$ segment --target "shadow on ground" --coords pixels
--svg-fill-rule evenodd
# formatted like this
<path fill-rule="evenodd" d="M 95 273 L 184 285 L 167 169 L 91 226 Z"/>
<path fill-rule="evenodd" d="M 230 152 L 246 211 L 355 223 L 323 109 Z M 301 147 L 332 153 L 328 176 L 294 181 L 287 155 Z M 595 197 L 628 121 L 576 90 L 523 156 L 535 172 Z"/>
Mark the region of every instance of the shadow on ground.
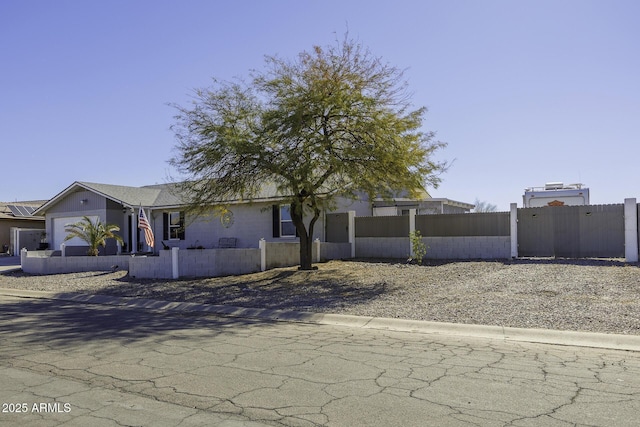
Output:
<path fill-rule="evenodd" d="M 258 327 L 273 324 L 271 321 L 223 317 L 199 314 L 161 313 L 150 311 L 109 306 L 91 305 L 53 300 L 19 299 L 11 299 L 0 304 L 0 341 L 10 336 L 17 337 L 21 343 L 38 343 L 53 346 L 105 341 L 127 343 L 150 337 L 172 336 L 174 340 L 187 335 L 190 329 L 201 328 L 208 331 L 209 337 L 213 337 L 223 333 L 227 334 L 250 327 Z"/>
<path fill-rule="evenodd" d="M 384 282 L 364 286 L 347 272 L 331 270 L 300 271 L 292 269 L 279 269 L 261 273 L 205 279 L 161 281 L 142 279 L 135 279 L 128 276 L 121 277 L 121 285 L 98 290 L 102 294 L 187 302 L 192 301 L 209 304 L 230 305 L 241 307 L 296 310 L 314 310 L 327 311 L 332 308 L 341 307 L 347 299 L 350 306 L 369 302 L 390 291 Z M 335 280 L 337 273 L 341 278 L 340 282 Z"/>

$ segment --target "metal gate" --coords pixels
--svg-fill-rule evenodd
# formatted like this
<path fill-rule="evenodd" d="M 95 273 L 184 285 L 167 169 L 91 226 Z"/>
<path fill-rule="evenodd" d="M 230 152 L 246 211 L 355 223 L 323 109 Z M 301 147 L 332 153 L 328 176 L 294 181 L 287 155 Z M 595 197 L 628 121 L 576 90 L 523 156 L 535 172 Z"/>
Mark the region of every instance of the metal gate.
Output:
<path fill-rule="evenodd" d="M 326 242 L 345 243 L 349 241 L 349 235 L 348 228 L 349 222 L 348 213 L 331 213 L 326 215 Z"/>
<path fill-rule="evenodd" d="M 553 206 L 518 209 L 517 215 L 518 221 L 518 256 L 575 258 L 596 257 L 624 257 L 624 204 L 610 205 L 564 206 Z"/>

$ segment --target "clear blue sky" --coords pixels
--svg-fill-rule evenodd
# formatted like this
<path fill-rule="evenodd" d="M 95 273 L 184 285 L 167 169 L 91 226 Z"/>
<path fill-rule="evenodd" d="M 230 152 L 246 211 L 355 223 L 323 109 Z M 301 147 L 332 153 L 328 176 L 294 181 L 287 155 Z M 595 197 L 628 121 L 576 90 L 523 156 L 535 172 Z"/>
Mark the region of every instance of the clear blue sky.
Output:
<path fill-rule="evenodd" d="M 449 144 L 437 157 L 455 161 L 438 189 L 429 189 L 432 195 L 472 203 L 477 197 L 507 211 L 510 202 L 522 203 L 523 188 L 551 181 L 582 182 L 590 188 L 592 203 L 621 203 L 625 197 L 640 197 L 640 155 L 638 126 L 640 122 L 640 1 L 538 0 L 305 1 L 83 0 L 68 1 L 0 0 L 0 201 L 49 199 L 76 180 L 136 186 L 166 182 L 171 171 L 167 163 L 176 140 L 170 129 L 175 111 L 167 103 L 187 104 L 193 88 L 208 86 L 212 77 L 227 80 L 263 66 L 265 53 L 290 57 L 317 44 L 326 46 L 347 31 L 388 63 L 407 69 L 406 74 L 415 105 L 429 107 L 424 129 L 436 131 L 438 139 Z"/>

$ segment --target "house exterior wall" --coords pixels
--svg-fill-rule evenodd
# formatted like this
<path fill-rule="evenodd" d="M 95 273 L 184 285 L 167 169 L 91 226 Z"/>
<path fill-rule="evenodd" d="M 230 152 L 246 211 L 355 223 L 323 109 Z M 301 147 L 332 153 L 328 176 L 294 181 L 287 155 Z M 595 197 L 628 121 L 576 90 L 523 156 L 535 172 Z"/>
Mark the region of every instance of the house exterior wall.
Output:
<path fill-rule="evenodd" d="M 39 229 L 43 229 L 44 232 L 45 225 L 45 221 L 30 220 L 10 219 L 0 219 L 0 252 L 2 252 L 4 246 L 10 247 L 11 241 L 11 228 Z"/>
<path fill-rule="evenodd" d="M 90 191 L 78 191 L 72 193 L 47 210 L 45 218 L 45 225 L 47 233 L 47 240 L 50 244 L 50 248 L 58 250 L 60 246 L 67 234 L 58 226 L 57 230 L 53 223 L 57 220 L 62 221 L 66 218 L 76 220 L 82 216 L 97 217 L 104 223 L 115 224 L 121 228 L 118 234 L 126 240 L 126 217 L 121 205 Z M 66 244 L 66 255 L 71 256 L 85 255 L 88 248 L 86 244 Z M 107 239 L 105 248 L 100 248 L 100 254 L 114 255 L 117 253 L 117 242 L 113 239 Z"/>
<path fill-rule="evenodd" d="M 448 205 L 445 204 L 443 208 L 444 214 L 460 214 L 469 213 L 469 210 L 466 209 L 461 207 Z"/>
<path fill-rule="evenodd" d="M 228 208 L 232 214 L 232 222 L 223 223 L 219 215 L 214 214 L 215 210 L 210 214 L 196 217 L 188 215 L 184 218 L 184 237 L 170 239 L 165 232 L 165 214 L 172 212 L 180 212 L 180 208 L 171 209 L 145 208 L 155 236 L 155 245 L 152 249 L 145 244 L 144 234 L 137 226 L 138 208 L 126 209 L 121 204 L 90 190 L 79 189 L 67 194 L 53 205 L 48 207 L 46 213 L 46 227 L 50 249 L 58 250 L 66 235 L 60 224 L 67 219 L 76 221 L 83 216 L 98 217 L 103 222 L 116 225 L 121 228 L 118 234 L 125 240 L 124 252 L 159 252 L 166 248 L 192 249 L 197 248 L 208 249 L 219 248 L 220 238 L 236 238 L 236 248 L 258 248 L 260 239 L 264 238 L 268 242 L 298 242 L 300 238 L 290 237 L 274 237 L 273 202 L 242 203 L 232 204 Z M 355 200 L 341 197 L 336 198 L 332 211 L 323 211 L 314 228 L 312 240 L 326 241 L 326 214 L 353 211 L 357 217 L 372 216 L 373 206 L 364 194 L 361 197 Z M 66 255 L 84 255 L 87 249 L 87 245 L 78 245 L 78 241 L 73 241 L 66 245 Z M 118 245 L 114 239 L 108 239 L 106 247 L 100 253 L 110 255 L 118 253 Z M 53 226 L 58 220 L 58 228 Z M 309 218 L 304 222 L 308 224 Z"/>
<path fill-rule="evenodd" d="M 106 209 L 106 198 L 91 191 L 83 190 L 71 193 L 54 205 L 47 209 L 46 215 L 81 216 L 87 212 L 102 211 Z"/>
<path fill-rule="evenodd" d="M 336 205 L 335 209 L 330 212 L 332 213 L 341 213 L 349 211 L 354 211 L 357 216 L 373 216 L 373 207 L 367 198 L 364 194 L 357 200 L 353 200 L 342 197 L 336 198 Z"/>
<path fill-rule="evenodd" d="M 422 215 L 445 214 L 469 213 L 469 210 L 462 207 L 452 205 L 444 203 L 441 201 L 427 201 L 429 200 L 420 202 L 417 214 Z"/>
<path fill-rule="evenodd" d="M 269 242 L 298 242 L 299 238 L 287 237 L 273 237 L 273 224 L 272 203 L 243 204 L 231 205 L 229 209 L 233 216 L 233 223 L 227 226 L 223 225 L 220 216 L 213 214 L 196 217 L 187 215 L 185 219 L 186 227 L 184 240 L 163 240 L 163 213 L 171 211 L 157 210 L 152 211 L 152 225 L 156 241 L 163 241 L 167 246 L 185 249 L 200 247 L 206 249 L 217 248 L 220 238 L 237 238 L 236 248 L 258 248 L 259 240 L 263 238 Z M 322 214 L 314 227 L 313 240 L 317 238 L 324 240 L 324 218 Z M 162 249 L 162 243 L 157 243 L 156 249 Z"/>

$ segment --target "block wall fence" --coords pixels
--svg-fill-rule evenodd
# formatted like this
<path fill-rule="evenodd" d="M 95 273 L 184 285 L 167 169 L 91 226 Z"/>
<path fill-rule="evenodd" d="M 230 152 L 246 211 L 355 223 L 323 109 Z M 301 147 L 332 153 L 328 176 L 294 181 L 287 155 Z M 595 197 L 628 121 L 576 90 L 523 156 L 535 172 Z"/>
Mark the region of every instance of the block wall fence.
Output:
<path fill-rule="evenodd" d="M 166 279 L 177 279 L 183 277 L 212 277 L 252 273 L 279 267 L 295 266 L 299 264 L 299 243 L 291 243 L 269 242 L 261 240 L 258 248 L 195 249 L 189 250 L 174 248 L 160 252 L 158 256 L 130 255 L 99 256 L 95 257 L 83 256 L 61 256 L 61 251 L 21 251 L 21 260 L 22 268 L 26 273 L 39 275 L 91 271 L 128 270 L 130 276 L 137 278 Z M 316 240 L 313 244 L 313 261 L 318 262 L 349 257 L 350 251 L 349 245 L 344 243 L 327 243 Z"/>
<path fill-rule="evenodd" d="M 336 259 L 361 258 L 407 258 L 413 256 L 409 233 L 419 230 L 427 250 L 426 259 L 506 259 L 519 257 L 519 241 L 526 233 L 518 229 L 541 217 L 558 212 L 565 216 L 572 211 L 561 207 L 518 209 L 514 202 L 508 212 L 473 214 L 417 215 L 413 208 L 406 217 L 356 217 L 355 212 L 327 215 L 327 242 L 313 241 L 313 261 L 318 262 Z M 163 279 L 186 277 L 210 277 L 251 273 L 279 267 L 299 265 L 299 242 L 271 242 L 261 239 L 257 248 L 193 249 L 174 248 L 160 252 L 158 256 L 122 255 L 90 257 L 84 256 L 63 256 L 64 251 L 21 251 L 22 270 L 31 274 L 53 274 L 88 271 L 128 270 L 131 277 Z M 569 253 L 588 253 L 590 257 L 623 257 L 629 263 L 638 262 L 639 238 L 638 220 L 640 208 L 635 199 L 625 199 L 623 209 L 610 209 L 606 207 L 615 205 L 568 207 L 575 208 L 578 234 L 593 232 L 591 238 L 569 237 L 559 232 L 549 234 L 551 243 L 563 248 L 568 244 L 583 245 L 587 242 L 593 246 L 586 251 Z M 606 252 L 599 253 L 593 237 L 614 235 L 613 242 L 602 246 Z M 543 219 L 538 224 L 546 222 L 553 225 L 553 220 Z M 598 220 L 600 210 L 607 215 Z M 612 217 L 612 210 L 620 213 Z"/>
<path fill-rule="evenodd" d="M 366 258 L 407 258 L 413 256 L 409 234 L 418 230 L 427 249 L 426 259 L 505 259 L 523 256 L 529 257 L 598 258 L 623 258 L 628 262 L 638 262 L 639 243 L 640 237 L 638 223 L 640 208 L 634 197 L 619 205 L 566 206 L 518 209 L 516 204 L 512 202 L 509 212 L 426 215 L 416 215 L 416 210 L 409 210 L 409 215 L 384 217 L 356 217 L 354 212 L 327 215 L 327 238 L 339 242 L 348 242 L 351 247 L 351 257 Z"/>

